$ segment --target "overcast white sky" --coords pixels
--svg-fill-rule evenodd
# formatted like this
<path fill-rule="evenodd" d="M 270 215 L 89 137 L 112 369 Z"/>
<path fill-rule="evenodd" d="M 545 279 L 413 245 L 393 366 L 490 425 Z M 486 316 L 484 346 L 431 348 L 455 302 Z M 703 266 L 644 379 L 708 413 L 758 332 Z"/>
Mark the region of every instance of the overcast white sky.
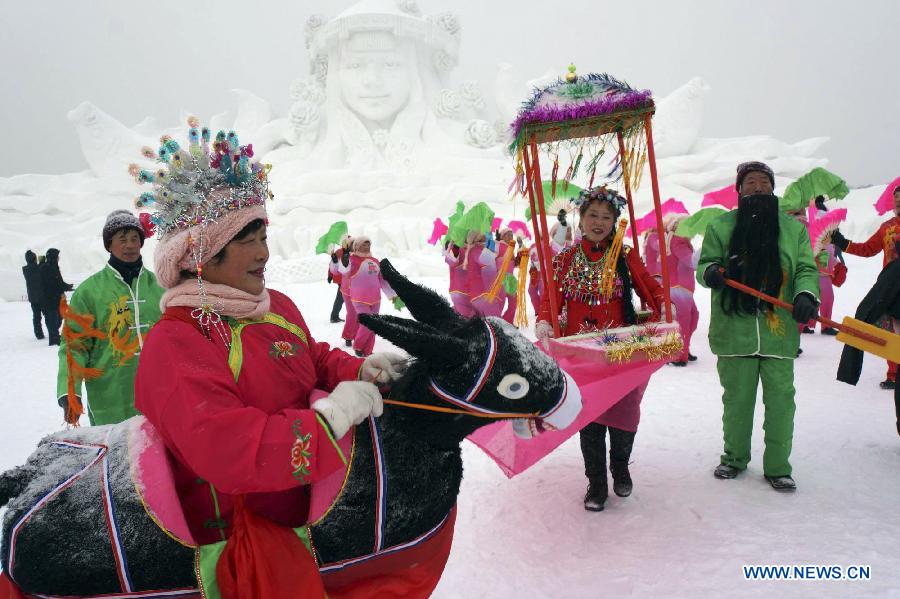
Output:
<path fill-rule="evenodd" d="M 771 134 L 789 142 L 823 134 L 833 139 L 822 151 L 831 161 L 830 168 L 853 184 L 884 183 L 900 174 L 900 2 L 893 0 L 688 0 L 558 0 L 554 2 L 523 0 L 419 0 L 424 13 L 456 11 L 463 27 L 459 76 L 480 79 L 488 90 L 498 62 L 511 62 L 523 79 L 539 76 L 549 67 L 574 61 L 582 72 L 603 70 L 661 97 L 697 74 L 710 84 L 702 136 L 719 137 Z M 289 107 L 288 88 L 293 80 L 308 73 L 303 28 L 309 13 L 337 14 L 353 3 L 349 0 L 239 2 L 235 0 L 124 2 L 120 0 L 46 1 L 0 0 L 0 61 L 3 83 L 0 98 L 0 177 L 29 172 L 62 173 L 86 169 L 75 132 L 65 113 L 87 99 L 129 126 L 150 115 L 166 126 L 176 125 L 181 108 L 205 117 L 235 106 L 227 90 L 243 87 L 269 100 L 279 116 Z"/>

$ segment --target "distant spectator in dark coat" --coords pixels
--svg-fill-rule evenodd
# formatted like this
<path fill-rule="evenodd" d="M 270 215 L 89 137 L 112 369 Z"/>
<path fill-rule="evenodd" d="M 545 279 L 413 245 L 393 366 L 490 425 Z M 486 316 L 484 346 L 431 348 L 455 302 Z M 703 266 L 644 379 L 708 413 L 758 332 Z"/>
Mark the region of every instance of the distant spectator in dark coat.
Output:
<path fill-rule="evenodd" d="M 60 345 L 60 338 L 61 316 L 59 310 L 59 303 L 65 292 L 73 290 L 73 285 L 65 282 L 62 277 L 58 266 L 59 250 L 54 247 L 47 250 L 45 262 L 40 265 L 40 278 L 43 286 L 44 298 L 43 311 L 48 330 L 49 345 Z"/>
<path fill-rule="evenodd" d="M 29 250 L 25 252 L 26 265 L 22 268 L 26 283 L 27 297 L 32 309 L 34 334 L 37 339 L 44 339 L 42 324 L 42 309 L 44 302 L 44 296 L 42 282 L 40 276 L 39 267 L 36 254 L 33 251 Z"/>

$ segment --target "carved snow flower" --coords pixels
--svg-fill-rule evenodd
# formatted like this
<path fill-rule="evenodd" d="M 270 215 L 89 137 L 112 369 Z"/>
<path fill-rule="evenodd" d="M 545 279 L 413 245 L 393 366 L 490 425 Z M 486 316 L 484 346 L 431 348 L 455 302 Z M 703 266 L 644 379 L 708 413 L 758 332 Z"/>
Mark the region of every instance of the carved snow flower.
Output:
<path fill-rule="evenodd" d="M 416 1 L 417 0 L 396 0 L 396 5 L 401 11 L 414 16 L 421 16 L 421 11 Z"/>
<path fill-rule="evenodd" d="M 485 106 L 485 102 L 478 82 L 474 80 L 470 80 L 463 83 L 460 87 L 460 96 L 465 104 L 477 110 L 482 110 Z"/>
<path fill-rule="evenodd" d="M 446 117 L 452 117 L 459 113 L 462 107 L 462 103 L 458 94 L 452 90 L 446 89 L 442 89 L 435 101 L 435 111 L 439 116 Z"/>
<path fill-rule="evenodd" d="M 467 144 L 477 148 L 485 149 L 494 145 L 497 141 L 496 133 L 492 124 L 484 120 L 478 119 L 470 121 L 464 135 L 464 139 Z"/>
<path fill-rule="evenodd" d="M 318 127 L 321 116 L 318 105 L 303 101 L 297 101 L 291 106 L 288 116 L 291 125 L 295 132 L 302 134 L 314 130 Z"/>
<path fill-rule="evenodd" d="M 307 19 L 304 30 L 305 34 L 305 44 L 308 49 L 311 45 L 311 42 L 314 35 L 322 26 L 326 24 L 327 20 L 325 15 L 316 13 L 318 14 L 313 14 Z"/>
<path fill-rule="evenodd" d="M 451 12 L 444 12 L 430 17 L 429 19 L 442 29 L 452 36 L 457 37 L 460 35 L 461 29 L 461 25 L 457 16 Z"/>
<path fill-rule="evenodd" d="M 323 87 L 325 86 L 328 72 L 328 57 L 324 54 L 317 54 L 312 60 L 310 70 L 315 80 Z"/>
<path fill-rule="evenodd" d="M 385 148 L 389 140 L 389 134 L 387 130 L 383 129 L 378 129 L 372 132 L 372 140 L 374 145 L 378 148 Z"/>
<path fill-rule="evenodd" d="M 325 93 L 323 88 L 315 80 L 308 78 L 294 80 L 292 84 L 289 92 L 291 99 L 303 101 L 312 104 L 321 104 L 325 99 Z"/>

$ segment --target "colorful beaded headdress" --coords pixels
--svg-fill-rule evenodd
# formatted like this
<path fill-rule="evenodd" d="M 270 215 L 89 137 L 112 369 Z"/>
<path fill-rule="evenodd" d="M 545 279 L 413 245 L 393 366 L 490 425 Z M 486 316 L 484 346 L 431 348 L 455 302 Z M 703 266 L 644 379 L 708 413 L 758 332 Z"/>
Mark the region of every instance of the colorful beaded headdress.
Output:
<path fill-rule="evenodd" d="M 604 186 L 598 186 L 589 189 L 585 189 L 580 192 L 577 198 L 573 200 L 574 205 L 579 208 L 584 204 L 594 200 L 606 201 L 612 204 L 618 213 L 626 206 L 626 199 L 624 198 L 615 191 Z"/>
<path fill-rule="evenodd" d="M 252 144 L 241 146 L 236 132 L 219 131 L 210 145 L 211 131 L 206 127 L 200 128 L 196 117 L 189 117 L 188 145 L 186 149 L 169 136 L 163 136 L 158 151 L 146 146 L 142 150 L 142 156 L 160 163 L 155 170 L 142 169 L 136 164 L 129 165 L 129 172 L 140 184 L 151 183 L 154 190 L 142 193 L 135 201 L 136 209 L 152 211 L 150 219 L 163 236 L 175 231 L 215 221 L 231 211 L 255 205 L 261 205 L 273 196 L 268 188 L 268 172 L 272 166 L 250 161 L 254 156 Z M 210 194 L 225 189 L 228 193 Z"/>

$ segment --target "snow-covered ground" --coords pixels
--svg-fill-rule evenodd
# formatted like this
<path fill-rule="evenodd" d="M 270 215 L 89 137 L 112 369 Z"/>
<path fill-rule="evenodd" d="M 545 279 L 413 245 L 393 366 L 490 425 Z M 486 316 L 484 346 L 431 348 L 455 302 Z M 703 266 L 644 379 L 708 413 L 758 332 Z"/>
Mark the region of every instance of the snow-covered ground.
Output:
<path fill-rule="evenodd" d="M 900 442 L 895 431 L 892 394 L 877 387 L 885 372 L 884 361 L 867 356 L 859 386 L 853 387 L 834 381 L 841 345 L 831 337 L 803 335 L 804 355 L 796 363 L 797 413 L 792 461 L 799 490 L 793 495 L 776 494 L 761 477 L 761 409 L 757 409 L 753 459 L 747 472 L 734 481 L 720 481 L 711 476 L 721 450 L 721 400 L 714 359 L 707 346 L 709 293 L 699 289 L 697 297 L 702 316 L 692 349 L 700 360 L 683 369 L 665 367 L 652 379 L 643 403 L 643 416 L 631 467 L 636 489 L 627 500 L 611 496 L 603 513 L 588 513 L 580 506 L 585 484 L 577 436 L 528 471 L 509 481 L 475 445 L 464 444 L 465 470 L 452 554 L 435 596 L 441 599 L 485 597 L 553 597 L 584 598 L 606 596 L 667 597 L 860 597 L 900 597 L 900 517 L 896 514 L 900 487 Z M 61 411 L 55 403 L 56 351 L 32 338 L 28 303 L 0 303 L 0 359 L 7 374 L 0 402 L 0 470 L 22 463 L 42 436 L 61 429 Z M 860 581 L 747 581 L 741 565 L 869 565 L 872 579 Z M 316 338 L 338 344 L 341 327 L 327 322 L 335 287 L 320 283 L 284 286 L 273 280 L 270 286 L 287 292 L 299 304 Z M 848 256 L 849 280 L 837 295 L 835 315 L 850 315 L 880 269 L 881 257 L 865 260 Z M 439 290 L 447 289 L 443 278 L 418 279 Z M 378 339 L 376 349 L 388 349 L 388 343 Z"/>

